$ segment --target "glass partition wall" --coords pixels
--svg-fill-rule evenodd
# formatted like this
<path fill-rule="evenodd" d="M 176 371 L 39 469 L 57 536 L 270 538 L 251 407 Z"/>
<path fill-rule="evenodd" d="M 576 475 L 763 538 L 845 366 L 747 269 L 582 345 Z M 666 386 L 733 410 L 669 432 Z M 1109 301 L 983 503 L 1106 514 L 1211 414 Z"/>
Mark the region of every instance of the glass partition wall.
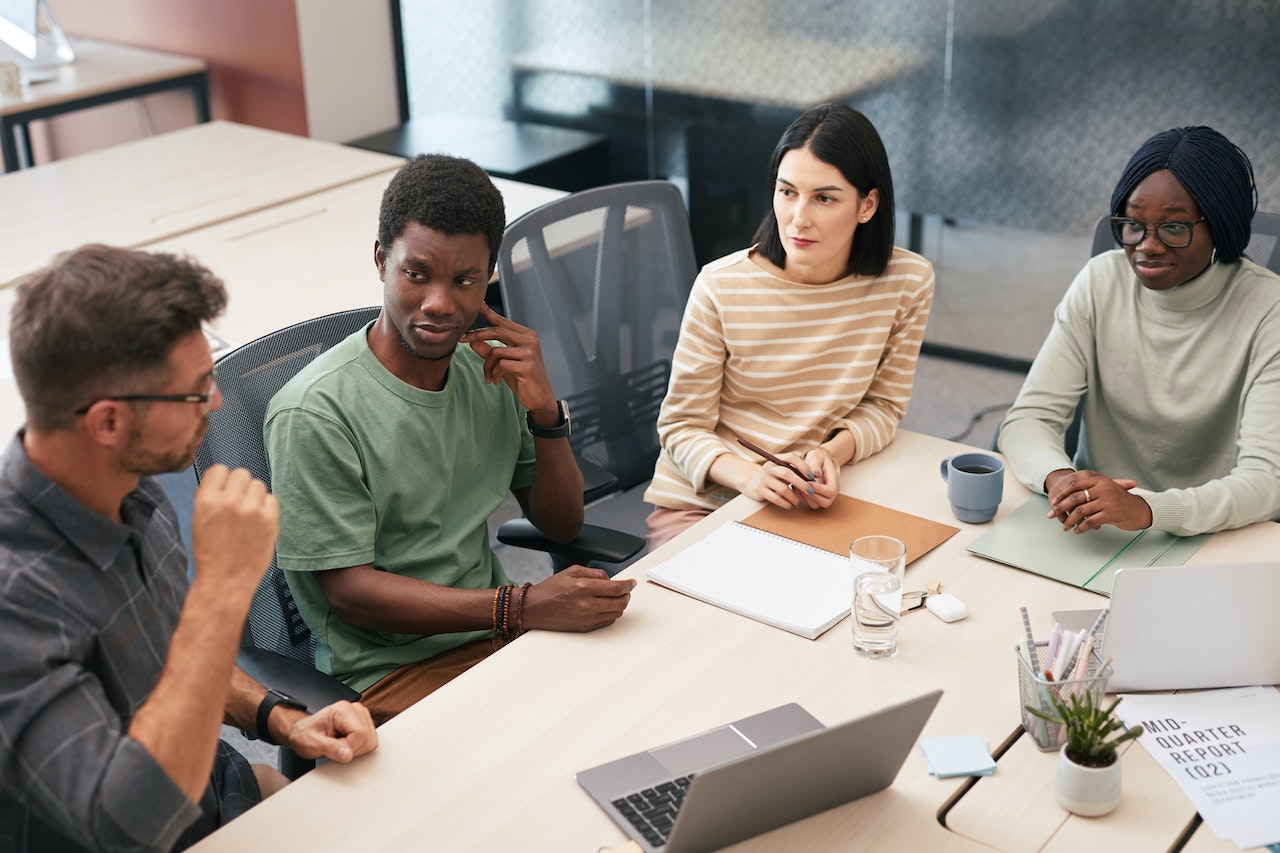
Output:
<path fill-rule="evenodd" d="M 401 4 L 409 108 L 413 118 L 474 115 L 592 130 L 608 136 L 611 182 L 662 177 L 680 185 L 688 203 L 699 263 L 748 245 L 770 196 L 766 170 L 771 149 L 785 126 L 807 107 L 827 101 L 845 102 L 867 114 L 883 136 L 894 173 L 900 243 L 922 252 L 937 267 L 938 285 L 926 342 L 935 351 L 1016 368 L 1030 361 L 1048 329 L 1053 307 L 1089 253 L 1090 234 L 1130 153 L 1153 132 L 1187 124 L 1211 124 L 1243 148 L 1255 164 L 1262 210 L 1280 210 L 1280 106 L 1272 94 L 1280 89 L 1280 6 L 1259 0 L 789 0 L 405 0 Z"/>

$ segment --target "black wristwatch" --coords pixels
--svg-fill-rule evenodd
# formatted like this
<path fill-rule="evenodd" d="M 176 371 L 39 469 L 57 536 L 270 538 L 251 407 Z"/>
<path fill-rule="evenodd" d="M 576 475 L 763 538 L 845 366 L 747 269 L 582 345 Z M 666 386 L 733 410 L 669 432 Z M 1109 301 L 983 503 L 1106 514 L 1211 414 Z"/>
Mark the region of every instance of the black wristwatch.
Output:
<path fill-rule="evenodd" d="M 256 738 L 272 745 L 278 745 L 269 734 L 268 720 L 272 709 L 281 704 L 294 707 L 306 711 L 306 704 L 279 690 L 268 688 L 266 693 L 258 707 L 256 715 Z"/>
<path fill-rule="evenodd" d="M 555 439 L 560 438 L 567 438 L 571 433 L 571 425 L 569 409 L 565 400 L 557 400 L 559 410 L 560 420 L 556 426 L 550 427 L 541 426 L 535 423 L 531 412 L 527 412 L 526 419 L 528 430 L 535 437 Z"/>

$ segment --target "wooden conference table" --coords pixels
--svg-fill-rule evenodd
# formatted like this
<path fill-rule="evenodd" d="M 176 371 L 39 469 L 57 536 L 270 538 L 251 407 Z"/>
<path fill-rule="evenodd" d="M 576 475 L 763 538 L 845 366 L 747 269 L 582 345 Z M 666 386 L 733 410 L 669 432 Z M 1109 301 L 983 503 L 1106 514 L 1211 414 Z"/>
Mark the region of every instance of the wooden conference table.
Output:
<path fill-rule="evenodd" d="M 348 766 L 323 765 L 209 838 L 196 849 L 202 852 L 249 849 L 388 850 L 414 849 L 591 851 L 624 843 L 624 836 L 574 781 L 573 772 L 794 700 L 831 725 L 940 687 L 945 692 L 922 736 L 981 735 L 995 751 L 1020 731 L 1015 645 L 1022 629 L 1018 606 L 1027 605 L 1037 631 L 1047 633 L 1052 610 L 1096 608 L 1105 602 L 1098 596 L 971 556 L 964 546 L 988 527 L 953 521 L 936 464 L 962 445 L 902 431 L 888 449 L 845 472 L 841 488 L 854 496 L 960 527 L 960 533 L 907 568 L 908 590 L 936 579 L 971 608 L 968 619 L 947 625 L 923 610 L 903 617 L 898 656 L 888 661 L 863 660 L 852 652 L 848 619 L 812 642 L 643 581 L 646 569 L 728 520 L 746 516 L 759 505 L 742 497 L 625 571 L 641 581 L 622 620 L 607 629 L 584 635 L 542 632 L 528 634 L 382 727 L 379 749 Z M 734 850 L 983 850 L 1076 850 L 1087 844 L 1134 851 L 1171 849 L 1193 822 L 1195 811 L 1172 780 L 1139 746 L 1124 755 L 1125 793 L 1119 809 L 1104 818 L 1081 819 L 1064 812 L 1052 798 L 1055 758 L 1018 737 L 995 775 L 970 787 L 964 780 L 929 777 L 922 753 L 914 748 L 892 788 L 743 843 Z M 1216 536 L 1196 559 L 1205 562 L 1244 556 L 1280 540 L 1280 526 L 1269 523 Z M 1007 514 L 1029 494 L 1009 476 L 1000 515 Z M 1203 828 L 1190 834 L 1198 850 L 1232 850 Z M 959 796 L 944 823 L 939 813 Z"/>
<path fill-rule="evenodd" d="M 387 177 L 404 162 L 402 158 L 218 120 L 67 158 L 0 177 L 0 235 L 0 287 L 5 287 L 13 278 L 47 263 L 58 252 L 90 241 L 137 248 L 375 175 Z"/>

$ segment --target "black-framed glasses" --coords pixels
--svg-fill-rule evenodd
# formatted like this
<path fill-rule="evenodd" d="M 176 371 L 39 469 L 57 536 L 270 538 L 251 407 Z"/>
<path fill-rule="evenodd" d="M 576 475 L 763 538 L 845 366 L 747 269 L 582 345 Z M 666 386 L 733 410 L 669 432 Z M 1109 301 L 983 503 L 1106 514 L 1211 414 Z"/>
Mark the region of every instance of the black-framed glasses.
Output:
<path fill-rule="evenodd" d="M 1184 248 L 1190 245 L 1193 239 L 1193 228 L 1195 224 L 1205 220 L 1204 215 L 1193 221 L 1169 221 L 1156 224 L 1153 228 L 1149 228 L 1143 223 L 1131 218 L 1112 216 L 1111 221 L 1113 235 L 1118 243 L 1123 246 L 1134 246 L 1144 241 L 1153 230 L 1158 240 L 1169 248 Z"/>
<path fill-rule="evenodd" d="M 202 414 L 207 414 L 210 410 L 210 404 L 217 391 L 216 377 L 211 383 L 208 392 L 193 394 L 142 394 L 114 395 L 99 398 L 75 410 L 73 414 L 84 415 L 96 403 L 105 400 L 121 402 L 164 402 L 198 404 L 203 406 Z"/>

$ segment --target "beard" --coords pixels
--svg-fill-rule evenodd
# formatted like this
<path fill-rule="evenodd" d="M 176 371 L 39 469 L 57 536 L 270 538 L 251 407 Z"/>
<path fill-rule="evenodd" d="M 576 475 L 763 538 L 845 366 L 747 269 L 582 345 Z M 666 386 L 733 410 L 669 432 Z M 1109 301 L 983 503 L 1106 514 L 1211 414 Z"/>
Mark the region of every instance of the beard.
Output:
<path fill-rule="evenodd" d="M 404 336 L 400 333 L 399 338 L 400 342 L 405 351 L 415 358 L 424 361 L 441 361 L 450 359 L 457 347 L 456 342 L 446 353 L 435 355 L 425 355 L 416 351 Z"/>
<path fill-rule="evenodd" d="M 206 414 L 201 428 L 189 446 L 182 450 L 161 453 L 148 449 L 145 445 L 140 425 L 135 422 L 121 457 L 121 464 L 127 470 L 140 476 L 148 476 L 165 473 L 172 473 L 184 470 L 192 465 L 197 451 L 208 425 L 208 418 Z"/>

